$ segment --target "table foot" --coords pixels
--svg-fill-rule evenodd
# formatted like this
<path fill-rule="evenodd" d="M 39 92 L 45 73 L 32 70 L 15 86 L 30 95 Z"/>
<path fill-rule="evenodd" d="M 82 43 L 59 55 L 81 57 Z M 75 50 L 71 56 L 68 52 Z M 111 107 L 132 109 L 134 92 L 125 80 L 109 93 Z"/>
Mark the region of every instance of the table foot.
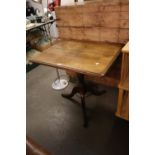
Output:
<path fill-rule="evenodd" d="M 86 129 L 88 126 L 88 119 L 86 111 L 85 98 L 86 91 L 87 93 L 88 91 L 95 95 L 101 95 L 107 91 L 103 90 L 97 90 L 93 89 L 93 87 L 92 86 L 88 86 L 86 83 L 85 85 L 84 76 L 83 74 L 77 74 L 78 82 L 79 82 L 77 86 L 76 86 L 72 89 L 71 93 L 67 94 L 62 94 L 62 97 L 68 98 L 68 99 L 72 98 L 75 94 L 79 93 L 80 95 L 81 101 L 81 105 L 83 118 L 83 122 L 85 123 L 83 125 Z"/>
<path fill-rule="evenodd" d="M 86 129 L 88 126 L 88 120 L 86 111 L 85 100 L 85 93 L 82 88 L 78 87 L 74 87 L 71 93 L 69 94 L 62 94 L 62 96 L 69 99 L 73 97 L 76 93 L 79 93 L 80 94 L 81 102 L 82 111 L 84 124 L 83 125 Z"/>
<path fill-rule="evenodd" d="M 81 101 L 82 107 L 83 117 L 84 123 L 83 125 L 86 129 L 88 126 L 88 118 L 86 113 L 85 100 L 85 95 L 81 95 Z"/>

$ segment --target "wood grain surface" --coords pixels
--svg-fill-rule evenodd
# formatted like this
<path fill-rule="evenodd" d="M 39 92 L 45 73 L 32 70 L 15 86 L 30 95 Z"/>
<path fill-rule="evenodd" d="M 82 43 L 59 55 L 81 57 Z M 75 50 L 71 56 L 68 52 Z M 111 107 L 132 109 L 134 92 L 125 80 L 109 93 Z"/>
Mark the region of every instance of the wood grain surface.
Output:
<path fill-rule="evenodd" d="M 97 76 L 101 76 L 105 75 L 105 74 L 113 63 L 119 54 L 121 50 L 122 46 L 122 44 L 107 43 L 87 42 L 68 40 L 61 40 L 49 48 L 39 55 L 35 57 L 32 58 L 31 61 L 37 63 L 51 66 L 55 67 L 69 70 L 84 74 Z"/>
<path fill-rule="evenodd" d="M 57 7 L 55 11 L 58 19 L 59 17 L 59 21 L 57 21 L 57 25 L 59 32 L 59 34 L 60 38 L 71 39 L 83 40 L 98 41 L 104 41 L 118 43 L 126 43 L 129 39 L 129 4 L 128 0 L 104 0 L 100 1 L 93 1 L 90 3 L 84 3 L 84 5 L 79 5 L 67 6 Z"/>
<path fill-rule="evenodd" d="M 121 77 L 120 83 L 118 87 L 119 87 L 118 102 L 117 107 L 116 116 L 120 117 L 126 120 L 129 120 L 129 41 L 122 49 L 123 58 L 122 59 Z"/>
<path fill-rule="evenodd" d="M 124 78 L 124 81 L 121 81 L 120 85 L 119 83 L 119 88 L 123 89 L 127 91 L 129 90 L 129 76 L 127 76 L 125 80 Z"/>

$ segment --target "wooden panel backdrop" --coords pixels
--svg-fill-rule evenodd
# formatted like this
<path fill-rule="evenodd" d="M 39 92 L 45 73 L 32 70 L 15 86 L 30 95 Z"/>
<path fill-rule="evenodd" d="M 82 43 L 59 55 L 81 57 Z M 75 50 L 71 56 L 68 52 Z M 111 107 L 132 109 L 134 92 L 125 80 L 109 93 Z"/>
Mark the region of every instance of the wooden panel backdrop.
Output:
<path fill-rule="evenodd" d="M 126 43 L 129 39 L 129 34 L 128 36 L 129 28 L 129 9 L 128 0 L 103 0 L 101 1 L 93 1 L 82 5 L 66 6 L 58 7 L 55 9 L 56 13 L 58 19 L 60 19 L 57 23 L 58 28 L 59 32 L 60 38 L 71 39 L 83 40 L 98 41 L 103 41 L 121 43 Z"/>

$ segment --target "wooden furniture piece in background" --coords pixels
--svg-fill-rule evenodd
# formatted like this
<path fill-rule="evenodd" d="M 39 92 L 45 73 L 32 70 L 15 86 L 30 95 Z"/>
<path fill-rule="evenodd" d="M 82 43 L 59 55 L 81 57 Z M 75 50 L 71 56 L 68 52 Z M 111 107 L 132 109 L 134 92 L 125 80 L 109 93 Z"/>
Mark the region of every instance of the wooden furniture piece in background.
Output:
<path fill-rule="evenodd" d="M 36 67 L 37 65 L 33 63 L 32 63 L 28 60 L 35 55 L 39 54 L 41 52 L 51 46 L 52 36 L 51 38 L 50 30 L 50 26 L 57 20 L 53 19 L 55 20 L 50 20 L 46 22 L 38 23 L 30 23 L 26 25 L 26 72 L 27 72 Z"/>
<path fill-rule="evenodd" d="M 75 86 L 70 94 L 62 94 L 63 97 L 71 98 L 72 97 L 77 93 L 79 93 L 81 98 L 81 102 L 84 121 L 84 126 L 87 127 L 88 125 L 88 120 L 86 115 L 85 100 L 85 96 L 86 92 L 90 91 L 91 92 L 95 95 L 97 95 L 90 86 L 86 85 L 85 81 L 85 75 L 96 77 L 103 77 L 107 72 L 110 67 L 116 59 L 120 53 L 122 46 L 122 44 L 109 43 L 105 43 L 89 42 L 65 40 L 61 40 L 49 48 L 39 55 L 35 57 L 32 58 L 31 61 L 37 63 L 45 65 L 48 65 L 53 67 L 72 71 L 76 72 L 77 77 L 79 82 L 77 86 Z"/>
<path fill-rule="evenodd" d="M 45 35 L 47 40 L 49 39 L 51 43 L 52 40 L 50 32 L 50 26 L 57 20 L 53 19 L 55 20 L 50 20 L 46 22 L 42 23 L 31 23 L 27 25 L 26 26 L 26 33 L 27 35 L 32 31 L 35 29 L 39 29 L 43 32 L 44 32 Z"/>
<path fill-rule="evenodd" d="M 117 107 L 116 116 L 120 117 L 126 120 L 129 120 L 129 41 L 124 47 L 122 50 L 123 54 L 122 63 L 121 76 L 121 80 L 119 85 L 119 89 L 118 102 Z"/>

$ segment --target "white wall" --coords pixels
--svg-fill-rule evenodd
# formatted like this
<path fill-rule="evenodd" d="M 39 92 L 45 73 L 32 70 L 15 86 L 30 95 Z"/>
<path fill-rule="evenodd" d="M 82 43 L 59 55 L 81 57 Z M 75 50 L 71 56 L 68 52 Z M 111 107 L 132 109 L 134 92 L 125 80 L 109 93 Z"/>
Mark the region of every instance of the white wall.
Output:
<path fill-rule="evenodd" d="M 75 4 L 74 0 L 61 0 L 61 6 L 70 5 L 75 5 Z M 78 0 L 78 3 L 83 3 L 85 1 L 83 0 Z"/>
<path fill-rule="evenodd" d="M 61 6 L 66 5 L 74 5 L 74 0 L 61 0 Z"/>

